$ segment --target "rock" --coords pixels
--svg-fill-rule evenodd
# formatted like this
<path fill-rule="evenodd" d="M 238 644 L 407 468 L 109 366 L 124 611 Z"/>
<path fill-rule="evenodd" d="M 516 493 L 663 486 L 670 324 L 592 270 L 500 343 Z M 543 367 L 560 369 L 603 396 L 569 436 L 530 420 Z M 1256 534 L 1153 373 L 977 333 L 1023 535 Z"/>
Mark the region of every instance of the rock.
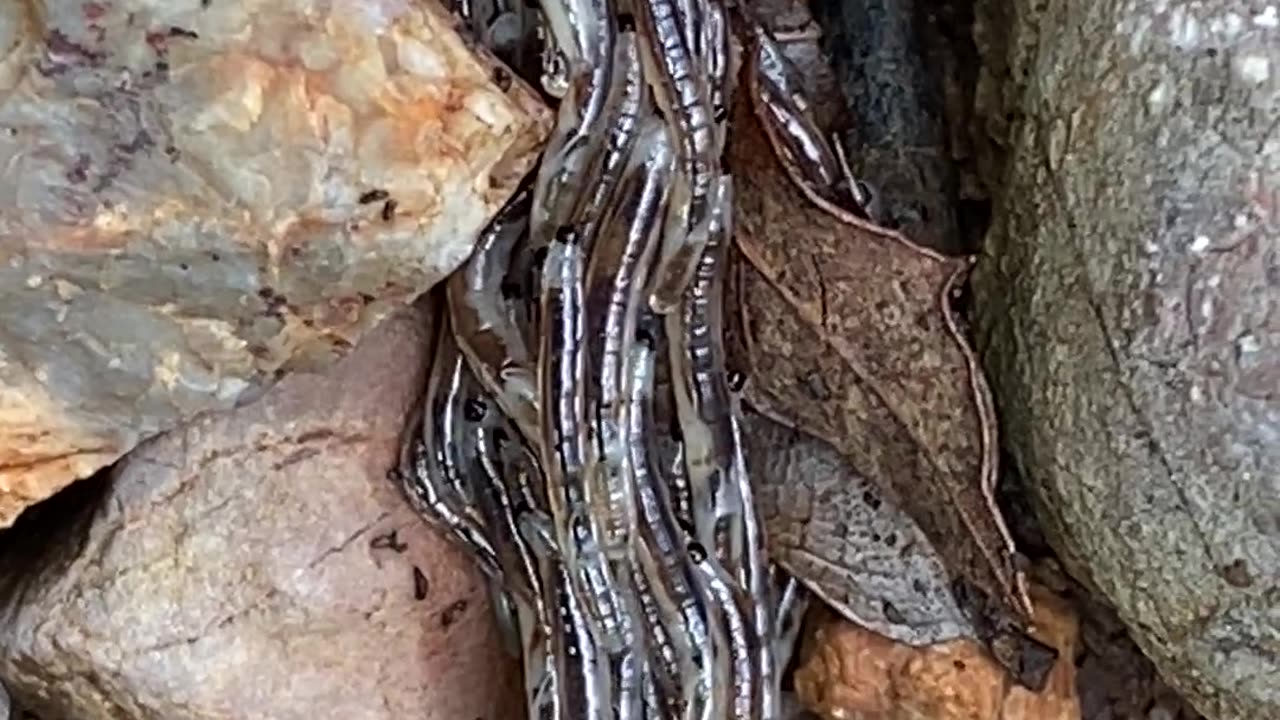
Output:
<path fill-rule="evenodd" d="M 390 310 L 414 298 L 464 261 L 476 233 L 532 163 L 551 119 L 530 89 L 458 36 L 449 15 L 433 2 L 185 2 L 49 0 L 0 4 L 0 292 L 0 527 L 8 526 L 24 507 L 112 462 L 139 442 L 202 412 L 232 407 L 289 370 L 320 368 L 342 353 Z"/>
<path fill-rule="evenodd" d="M 869 720 L 1077 720 L 1080 716 L 1073 661 L 1079 626 L 1069 607 L 1060 599 L 1039 586 L 1031 586 L 1035 615 L 1031 634 L 1060 653 L 1044 689 L 1036 694 L 1011 682 L 998 664 L 974 640 L 960 639 L 920 648 L 898 643 L 829 614 L 814 625 L 794 680 L 801 702 L 828 720 L 851 718 Z"/>
<path fill-rule="evenodd" d="M 435 718 L 442 720 L 515 717 L 523 709 L 519 665 L 505 654 L 487 602 L 486 585 L 465 556 L 432 531 L 412 511 L 385 474 L 398 461 L 400 431 L 422 387 L 430 340 L 429 318 L 416 310 L 393 315 L 328 374 L 295 373 L 248 407 L 202 419 L 146 443 L 129 455 L 106 482 L 77 484 L 100 495 L 82 524 L 39 536 L 31 524 L 56 513 L 42 512 L 67 494 L 37 508 L 8 532 L 9 545 L 0 556 L 0 673 L 16 702 L 46 718 L 85 720 L 344 717 L 368 719 Z"/>
<path fill-rule="evenodd" d="M 1158 669 L 1206 715 L 1219 720 L 1280 717 L 1280 459 L 1280 135 L 1280 23 L 1275 6 L 1220 0 L 1159 2 L 979 2 L 976 36 L 985 60 L 977 102 L 997 146 L 987 166 L 998 192 L 986 257 L 973 280 L 980 345 L 1000 408 L 1005 443 L 1025 483 L 1051 543 L 1070 571 L 1111 604 Z"/>

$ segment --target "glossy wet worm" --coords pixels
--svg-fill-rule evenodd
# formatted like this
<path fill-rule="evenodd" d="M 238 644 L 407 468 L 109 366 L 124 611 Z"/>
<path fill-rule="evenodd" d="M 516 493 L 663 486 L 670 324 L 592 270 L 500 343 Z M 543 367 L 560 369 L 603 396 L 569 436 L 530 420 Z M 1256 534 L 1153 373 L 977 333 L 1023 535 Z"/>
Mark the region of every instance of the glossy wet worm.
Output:
<path fill-rule="evenodd" d="M 650 282 L 650 303 L 659 314 L 669 312 L 677 306 L 706 242 L 710 214 L 709 197 L 719 173 L 719 156 L 715 141 L 710 87 L 703 60 L 697 53 L 701 24 L 688 16 L 704 11 L 706 0 L 689 2 L 683 15 L 678 0 L 651 0 L 637 4 L 636 13 L 647 80 L 652 88 L 658 107 L 667 121 L 675 144 L 678 172 L 673 182 L 662 251 Z M 690 22 L 698 29 L 687 29 Z"/>
<path fill-rule="evenodd" d="M 527 229 L 532 199 L 532 192 L 527 180 L 482 232 L 471 257 L 463 268 L 446 280 L 446 292 L 452 327 L 458 344 L 476 375 L 528 442 L 537 442 L 539 438 L 537 398 L 533 362 L 503 292 L 503 285 L 510 271 L 513 249 Z"/>
<path fill-rule="evenodd" d="M 447 324 L 443 323 L 439 332 L 424 403 L 421 431 L 411 442 L 410 466 L 399 474 L 403 490 L 409 500 L 423 517 L 440 527 L 473 556 L 476 563 L 486 575 L 500 581 L 502 575 L 494 545 L 477 508 L 466 478 L 458 467 L 456 447 L 451 447 L 455 414 L 461 411 L 463 399 L 459 393 L 464 366 Z"/>
<path fill-rule="evenodd" d="M 650 327 L 641 336 L 630 354 L 627 417 L 630 428 L 629 461 L 633 473 L 639 524 L 633 539 L 640 585 L 645 586 L 647 603 L 652 605 L 653 614 L 649 618 L 650 647 L 665 649 L 665 655 L 652 656 L 655 683 L 672 718 L 723 718 L 726 707 L 724 691 L 730 675 L 728 641 L 714 617 L 712 600 L 687 553 L 687 538 L 680 528 L 663 481 L 653 461 L 656 454 L 652 446 L 654 369 L 656 354 L 650 338 L 661 329 L 651 317 L 642 322 Z"/>
<path fill-rule="evenodd" d="M 585 284 L 588 367 L 597 374 L 596 382 L 587 383 L 587 408 L 597 461 L 586 479 L 587 500 L 596 537 L 606 555 L 617 558 L 627 552 L 635 522 L 632 482 L 628 472 L 626 449 L 631 440 L 624 412 L 629 355 L 642 296 L 643 283 L 658 243 L 672 161 L 663 124 L 653 119 L 640 134 L 640 152 L 635 156 L 618 188 L 620 199 L 592 251 Z"/>
<path fill-rule="evenodd" d="M 733 180 L 720 168 L 735 80 L 728 7 L 718 0 L 541 0 L 552 62 L 543 70 L 550 94 L 562 97 L 553 133 L 536 170 L 482 232 L 471 260 L 445 283 L 450 322 L 443 324 L 426 392 L 423 429 L 412 445 L 413 472 L 403 474 L 404 487 L 421 513 L 447 530 L 494 580 L 495 602 L 524 663 L 528 717 L 549 720 L 771 720 L 780 714 L 778 664 L 788 656 L 803 605 L 797 585 L 774 586 L 741 442 L 737 399 L 726 377 L 720 303 L 732 232 Z M 842 198 L 861 189 L 815 127 L 792 71 L 766 34 L 748 46 L 750 92 L 771 133 L 813 185 Z"/>

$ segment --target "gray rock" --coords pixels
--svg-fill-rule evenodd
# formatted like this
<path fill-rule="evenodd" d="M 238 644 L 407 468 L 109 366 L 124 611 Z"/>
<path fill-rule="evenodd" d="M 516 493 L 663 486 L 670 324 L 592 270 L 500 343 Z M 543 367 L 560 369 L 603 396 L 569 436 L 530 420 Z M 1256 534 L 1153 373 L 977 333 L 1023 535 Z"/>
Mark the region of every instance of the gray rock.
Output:
<path fill-rule="evenodd" d="M 981 346 L 1002 413 L 1005 442 L 1027 483 L 1051 542 L 1072 571 L 1112 603 L 1138 643 L 1166 677 L 1211 719 L 1280 718 L 1280 233 L 1280 19 L 1274 4 L 1222 0 L 1155 2 L 1051 0 L 980 3 L 976 36 L 985 59 L 978 106 L 1000 147 L 989 165 L 998 195 L 986 257 L 974 279 Z"/>
<path fill-rule="evenodd" d="M 146 443 L 130 454 L 107 482 L 78 484 L 72 491 L 99 494 L 85 520 L 67 531 L 64 515 L 56 532 L 28 531 L 56 508 L 44 503 L 10 531 L 0 559 L 0 676 L 18 703 L 45 717 L 80 720 L 256 718 L 286 720 L 325 718 L 470 720 L 513 717 L 522 711 L 519 666 L 505 654 L 489 608 L 485 583 L 463 555 L 421 522 L 385 475 L 398 459 L 400 430 L 420 393 L 431 336 L 428 318 L 418 311 L 395 314 L 327 374 L 295 373 L 248 407 L 203 419 Z"/>
<path fill-rule="evenodd" d="M 141 441 L 202 412 L 232 407 L 292 369 L 318 369 L 342 354 L 389 311 L 416 297 L 464 261 L 478 230 L 532 164 L 550 118 L 531 90 L 507 74 L 501 88 L 490 79 L 496 63 L 473 53 L 436 3 L 375 3 L 363 11 L 322 0 L 281 3 L 51 0 L 0 3 L 0 528 L 10 524 L 22 508 L 110 463 Z"/>

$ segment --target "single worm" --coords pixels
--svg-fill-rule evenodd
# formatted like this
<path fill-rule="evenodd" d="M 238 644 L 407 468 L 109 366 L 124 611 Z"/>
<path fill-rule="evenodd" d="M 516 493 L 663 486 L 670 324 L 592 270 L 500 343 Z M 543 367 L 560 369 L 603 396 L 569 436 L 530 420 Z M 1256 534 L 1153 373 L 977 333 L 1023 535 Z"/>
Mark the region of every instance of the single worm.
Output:
<path fill-rule="evenodd" d="M 570 570 L 558 551 L 549 519 L 535 511 L 521 515 L 521 528 L 526 541 L 533 546 L 538 557 L 543 587 L 547 588 L 549 596 L 550 651 L 548 665 L 554 669 L 556 698 L 556 717 L 565 720 L 606 720 L 610 717 L 603 663 L 585 613 L 574 590 Z"/>
<path fill-rule="evenodd" d="M 539 582 L 536 560 L 531 549 L 522 537 L 519 528 L 516 492 L 520 471 L 514 469 L 508 474 L 511 452 L 503 447 L 500 438 L 509 437 L 509 421 L 494 409 L 473 429 L 476 436 L 474 465 L 479 475 L 475 485 L 482 490 L 478 494 L 478 504 L 492 533 L 498 541 L 497 547 L 508 589 L 523 601 L 534 605 L 541 612 L 542 589 Z M 480 385 L 474 379 L 471 386 L 478 390 Z"/>
<path fill-rule="evenodd" d="M 830 201 L 866 217 L 868 211 L 864 188 L 846 172 L 847 168 L 828 142 L 813 117 L 805 95 L 800 89 L 802 82 L 797 76 L 797 70 L 765 28 L 757 22 L 751 21 L 751 45 L 748 52 L 748 91 L 757 110 L 757 114 L 774 144 L 782 153 L 787 164 L 797 169 L 818 193 Z"/>
<path fill-rule="evenodd" d="M 533 242 L 538 245 L 548 244 L 551 233 L 566 225 L 586 187 L 589 171 L 607 141 L 598 130 L 601 125 L 611 126 L 611 119 L 605 119 L 607 112 L 616 111 L 613 76 L 617 36 L 615 0 L 578 0 L 569 4 L 593 19 L 593 25 L 579 27 L 583 42 L 581 57 L 570 60 L 568 91 L 558 110 L 556 126 L 543 154 L 535 183 L 531 222 Z"/>
<path fill-rule="evenodd" d="M 712 128 L 713 122 L 707 75 L 698 61 L 695 47 L 685 35 L 685 25 L 675 0 L 652 0 L 638 4 L 637 15 L 647 79 L 675 138 L 679 172 L 674 180 L 664 235 L 663 249 L 651 281 L 649 302 L 658 314 L 665 314 L 677 306 L 707 239 L 708 199 L 719 165 Z"/>
<path fill-rule="evenodd" d="M 745 600 L 736 593 L 733 581 L 713 557 L 700 543 L 694 542 L 689 547 L 688 552 L 717 605 L 726 627 L 731 668 L 728 716 L 737 720 L 759 720 L 763 717 L 760 698 L 759 680 L 749 637 L 752 631 L 748 624 Z"/>
<path fill-rule="evenodd" d="M 779 667 L 785 667 L 793 656 L 796 643 L 803 625 L 803 620 L 812 599 L 811 594 L 797 578 L 778 568 L 777 573 L 781 578 L 775 617 L 775 628 L 773 634 L 776 649 L 775 653 Z"/>
<path fill-rule="evenodd" d="M 590 450 L 586 437 L 586 409 L 585 390 L 587 362 L 584 343 L 583 310 L 584 260 L 577 230 L 566 225 L 558 231 L 548 250 L 542 272 L 541 314 L 543 322 L 537 368 L 540 398 L 544 400 L 541 409 L 541 463 L 546 474 L 547 496 L 557 545 L 572 565 L 588 528 L 583 478 Z"/>
<path fill-rule="evenodd" d="M 539 435 L 535 376 L 528 349 L 503 294 L 503 287 L 510 270 L 513 249 L 527 227 L 532 195 L 527 177 L 516 193 L 482 232 L 472 256 L 462 270 L 452 274 L 446 282 L 446 294 L 455 337 L 472 370 L 528 442 L 537 442 Z"/>
<path fill-rule="evenodd" d="M 717 536 L 724 534 L 719 523 L 734 519 L 720 507 L 727 501 L 722 496 L 737 491 L 728 481 L 734 445 L 731 423 L 730 395 L 725 378 L 724 354 L 722 345 L 721 290 L 728 246 L 726 234 L 731 221 L 732 189 L 730 178 L 725 175 L 717 185 L 716 210 L 706 249 L 696 267 L 695 277 L 680 312 L 667 315 L 665 321 L 673 390 L 680 427 L 685 467 L 689 480 L 693 503 L 692 514 L 698 540 L 705 546 L 720 553 L 733 567 L 739 565 L 741 534 L 737 530 L 720 539 L 731 544 L 732 548 L 722 548 Z"/>
<path fill-rule="evenodd" d="M 637 141 L 642 111 L 651 99 L 642 74 L 635 32 L 619 32 L 616 46 L 613 96 L 610 100 L 611 121 L 608 125 L 608 137 L 603 151 L 597 161 L 598 165 L 593 176 L 597 179 L 586 192 L 576 210 L 575 215 L 589 251 L 611 202 Z"/>
<path fill-rule="evenodd" d="M 620 186 L 620 203 L 609 219 L 591 255 L 586 282 L 586 302 L 588 366 L 598 374 L 598 381 L 587 385 L 588 411 L 594 420 L 591 425 L 598 461 L 587 477 L 586 497 L 595 534 L 607 556 L 622 557 L 628 550 L 635 521 L 632 482 L 626 467 L 626 447 L 629 441 L 624 411 L 630 346 L 635 333 L 636 315 L 641 301 L 640 290 L 657 245 L 672 160 L 662 124 L 654 119 L 641 134 L 642 154 L 636 156 Z"/>
<path fill-rule="evenodd" d="M 411 470 L 401 474 L 402 486 L 408 498 L 418 512 L 441 527 L 463 547 L 472 553 L 482 572 L 491 577 L 501 579 L 500 567 L 494 546 L 472 501 L 465 479 L 459 471 L 453 451 L 458 449 L 447 444 L 453 433 L 454 412 L 462 402 L 457 393 L 457 383 L 464 366 L 446 322 L 441 324 L 426 392 L 421 433 L 411 446 Z"/>
<path fill-rule="evenodd" d="M 641 614 L 638 620 L 645 637 L 645 645 L 647 652 L 647 664 L 645 668 L 649 685 L 646 690 L 654 695 L 645 702 L 665 709 L 678 716 L 682 711 L 683 693 L 680 681 L 682 656 L 680 650 L 666 627 L 659 603 L 647 576 L 637 562 L 632 564 L 632 584 L 636 591 L 637 604 Z"/>
<path fill-rule="evenodd" d="M 631 441 L 628 450 L 637 498 L 639 522 L 634 541 L 636 559 L 655 604 L 658 625 L 650 628 L 651 640 L 658 647 L 670 647 L 674 654 L 665 665 L 653 664 L 656 686 L 666 691 L 668 702 L 674 687 L 679 687 L 681 718 L 722 718 L 726 705 L 725 690 L 729 675 L 725 639 L 719 625 L 711 621 L 711 602 L 685 551 L 685 544 L 660 477 L 653 473 L 653 398 L 655 350 L 643 341 L 633 346 L 628 408 Z M 656 325 L 651 316 L 641 321 L 644 325 Z"/>
<path fill-rule="evenodd" d="M 761 713 L 767 718 L 776 717 L 781 711 L 780 665 L 773 640 L 775 628 L 775 601 L 765 543 L 765 534 L 757 512 L 742 445 L 742 435 L 736 397 L 730 399 L 733 458 L 729 475 L 736 484 L 743 537 L 743 561 L 738 565 L 739 581 L 746 594 L 746 611 L 750 625 L 746 636 L 755 667 Z"/>

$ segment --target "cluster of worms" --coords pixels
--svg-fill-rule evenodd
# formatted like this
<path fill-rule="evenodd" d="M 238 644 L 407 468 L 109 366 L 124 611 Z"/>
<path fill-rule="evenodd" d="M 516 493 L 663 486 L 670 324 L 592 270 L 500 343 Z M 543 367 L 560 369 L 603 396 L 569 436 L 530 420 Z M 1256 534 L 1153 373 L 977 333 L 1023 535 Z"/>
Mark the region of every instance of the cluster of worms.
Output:
<path fill-rule="evenodd" d="M 446 318 L 438 332 L 419 431 L 413 435 L 400 476 L 406 494 L 421 514 L 465 548 L 492 584 L 494 603 L 524 666 L 529 717 L 561 720 L 778 718 L 781 712 L 780 669 L 791 653 L 806 598 L 796 581 L 769 564 L 741 441 L 736 382 L 725 372 L 720 293 L 733 232 L 733 182 L 721 161 L 740 62 L 776 149 L 800 167 L 814 187 L 855 204 L 862 192 L 813 126 L 786 60 L 761 24 L 716 0 L 543 0 L 540 11 L 545 47 L 541 83 L 559 102 L 557 123 L 538 167 L 482 232 L 469 263 L 445 281 Z M 503 13 L 505 43 L 520 31 Z"/>

